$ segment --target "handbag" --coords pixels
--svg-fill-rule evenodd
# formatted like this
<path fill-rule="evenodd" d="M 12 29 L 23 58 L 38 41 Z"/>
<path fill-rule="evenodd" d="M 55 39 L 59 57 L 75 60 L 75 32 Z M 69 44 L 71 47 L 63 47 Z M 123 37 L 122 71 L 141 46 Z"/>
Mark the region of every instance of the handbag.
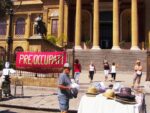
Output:
<path fill-rule="evenodd" d="M 73 98 L 77 98 L 78 93 L 78 89 L 76 88 L 72 88 L 71 90 L 71 94 Z"/>
<path fill-rule="evenodd" d="M 136 73 L 137 75 L 141 75 L 143 73 L 141 71 L 137 71 Z"/>

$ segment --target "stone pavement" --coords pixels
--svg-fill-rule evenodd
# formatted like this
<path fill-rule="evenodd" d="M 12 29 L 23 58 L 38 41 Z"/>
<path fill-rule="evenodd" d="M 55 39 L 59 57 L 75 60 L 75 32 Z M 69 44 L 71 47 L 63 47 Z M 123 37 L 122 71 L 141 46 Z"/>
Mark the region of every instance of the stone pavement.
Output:
<path fill-rule="evenodd" d="M 7 99 L 2 99 L 4 100 L 0 101 L 0 106 L 17 107 L 23 108 L 47 110 L 54 111 L 55 113 L 59 111 L 59 106 L 57 98 L 57 88 L 42 87 L 38 87 L 30 86 L 32 87 L 26 86 L 24 86 L 24 97 L 19 97 Z M 84 71 L 81 73 L 80 82 L 80 91 L 77 99 L 71 99 L 70 104 L 70 110 L 75 111 L 77 111 L 79 103 L 81 98 L 85 93 L 90 84 L 89 81 L 90 81 L 88 77 L 88 71 Z M 133 73 L 134 72 L 118 72 L 117 75 L 116 81 L 121 83 L 122 85 L 126 86 L 130 86 L 132 85 Z M 100 71 L 96 73 L 94 77 L 94 82 L 104 81 L 104 77 L 103 72 L 100 72 Z M 150 102 L 150 96 L 146 96 L 147 110 L 150 110 Z M 141 84 L 141 86 L 143 86 L 145 81 L 145 73 L 143 73 Z M 111 82 L 109 81 L 107 82 L 103 82 L 107 85 L 111 84 Z M 14 86 L 12 86 L 12 94 L 14 94 Z M 150 111 L 149 112 L 146 113 L 150 113 Z M 110 76 L 109 79 L 111 78 Z M 149 101 L 147 101 L 148 99 Z"/>

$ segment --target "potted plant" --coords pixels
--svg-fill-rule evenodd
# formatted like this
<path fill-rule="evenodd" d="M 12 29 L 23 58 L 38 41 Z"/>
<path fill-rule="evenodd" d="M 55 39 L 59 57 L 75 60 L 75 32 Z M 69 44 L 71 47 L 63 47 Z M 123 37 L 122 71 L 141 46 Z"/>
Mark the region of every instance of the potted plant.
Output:
<path fill-rule="evenodd" d="M 92 40 L 88 39 L 86 40 L 85 41 L 85 48 L 88 49 L 91 47 L 91 41 Z"/>

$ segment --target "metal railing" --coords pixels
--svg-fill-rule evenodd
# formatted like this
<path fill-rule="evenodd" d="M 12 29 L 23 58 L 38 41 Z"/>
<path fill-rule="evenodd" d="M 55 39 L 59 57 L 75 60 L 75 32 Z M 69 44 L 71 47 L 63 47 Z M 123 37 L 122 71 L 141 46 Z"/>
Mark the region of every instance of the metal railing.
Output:
<path fill-rule="evenodd" d="M 10 75 L 15 76 L 16 76 L 20 77 L 18 76 L 23 77 L 32 77 L 45 78 L 57 78 L 59 75 L 59 73 L 47 73 L 49 74 L 45 73 L 47 74 L 39 73 L 29 72 L 20 70 L 16 70 L 16 73 Z"/>

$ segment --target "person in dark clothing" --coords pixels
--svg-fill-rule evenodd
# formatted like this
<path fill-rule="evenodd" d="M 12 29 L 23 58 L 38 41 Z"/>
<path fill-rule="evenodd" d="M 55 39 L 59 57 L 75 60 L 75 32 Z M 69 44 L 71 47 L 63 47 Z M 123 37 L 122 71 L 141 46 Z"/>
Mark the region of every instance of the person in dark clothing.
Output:
<path fill-rule="evenodd" d="M 107 81 L 110 70 L 110 67 L 108 61 L 106 61 L 103 63 L 104 69 L 105 81 Z"/>

